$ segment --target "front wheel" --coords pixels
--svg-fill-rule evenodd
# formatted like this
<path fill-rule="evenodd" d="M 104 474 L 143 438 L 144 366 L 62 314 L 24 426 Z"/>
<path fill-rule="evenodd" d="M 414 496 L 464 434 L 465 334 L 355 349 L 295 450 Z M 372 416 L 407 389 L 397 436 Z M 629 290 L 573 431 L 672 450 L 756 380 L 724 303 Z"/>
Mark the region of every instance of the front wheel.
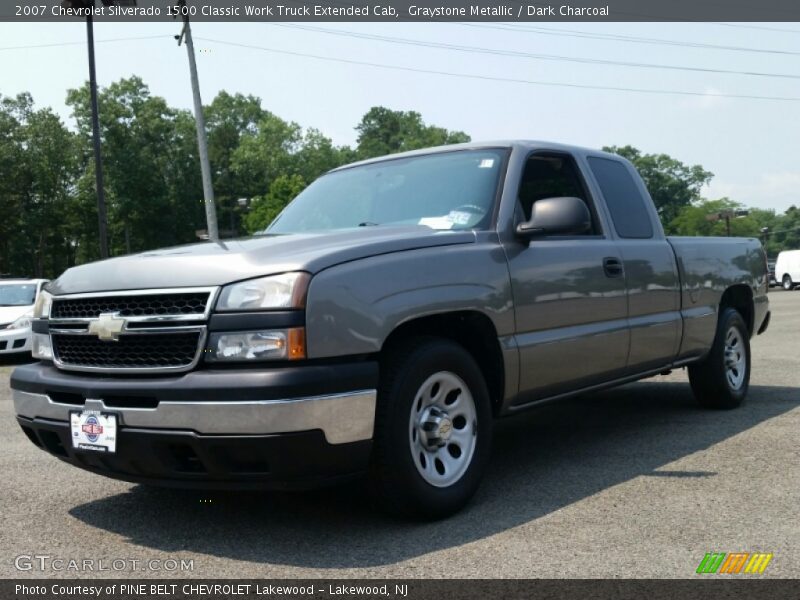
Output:
<path fill-rule="evenodd" d="M 371 480 L 373 495 L 380 507 L 392 514 L 411 518 L 436 519 L 453 514 L 465 505 L 476 491 L 486 466 L 490 451 L 492 427 L 492 415 L 487 387 L 475 360 L 463 347 L 451 341 L 437 338 L 419 337 L 404 343 L 384 357 L 378 401 Z"/>
<path fill-rule="evenodd" d="M 748 329 L 740 313 L 734 309 L 728 308 L 723 310 L 719 318 L 715 338 L 710 352 L 703 361 L 689 366 L 689 379 L 694 394 L 699 403 L 706 408 L 723 409 L 731 409 L 740 406 L 748 391 L 750 375 L 750 350 Z"/>
<path fill-rule="evenodd" d="M 782 283 L 783 289 L 787 291 L 791 291 L 794 287 L 794 284 L 790 275 L 787 274 L 783 276 Z"/>

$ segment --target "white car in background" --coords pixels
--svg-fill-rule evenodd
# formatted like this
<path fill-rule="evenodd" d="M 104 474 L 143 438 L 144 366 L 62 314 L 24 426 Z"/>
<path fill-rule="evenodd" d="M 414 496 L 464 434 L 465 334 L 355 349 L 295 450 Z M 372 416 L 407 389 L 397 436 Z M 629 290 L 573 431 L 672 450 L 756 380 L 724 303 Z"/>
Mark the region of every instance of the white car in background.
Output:
<path fill-rule="evenodd" d="M 0 356 L 7 354 L 29 352 L 31 351 L 31 321 L 34 305 L 44 285 L 49 280 L 41 279 L 0 279 Z"/>
<path fill-rule="evenodd" d="M 800 250 L 793 250 L 789 251 L 783 251 L 778 254 L 775 266 L 775 278 L 778 284 L 788 291 L 793 289 L 800 284 Z"/>

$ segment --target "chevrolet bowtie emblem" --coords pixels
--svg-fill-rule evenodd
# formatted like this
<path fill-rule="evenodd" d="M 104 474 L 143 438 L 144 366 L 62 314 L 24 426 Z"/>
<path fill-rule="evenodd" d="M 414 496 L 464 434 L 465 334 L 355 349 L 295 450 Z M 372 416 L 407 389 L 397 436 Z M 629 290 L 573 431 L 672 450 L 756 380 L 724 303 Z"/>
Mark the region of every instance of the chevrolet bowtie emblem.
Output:
<path fill-rule="evenodd" d="M 100 340 L 107 341 L 119 341 L 119 335 L 123 330 L 127 322 L 125 318 L 120 318 L 117 311 L 112 313 L 101 313 L 98 318 L 90 323 L 88 329 L 88 333 L 97 335 Z"/>

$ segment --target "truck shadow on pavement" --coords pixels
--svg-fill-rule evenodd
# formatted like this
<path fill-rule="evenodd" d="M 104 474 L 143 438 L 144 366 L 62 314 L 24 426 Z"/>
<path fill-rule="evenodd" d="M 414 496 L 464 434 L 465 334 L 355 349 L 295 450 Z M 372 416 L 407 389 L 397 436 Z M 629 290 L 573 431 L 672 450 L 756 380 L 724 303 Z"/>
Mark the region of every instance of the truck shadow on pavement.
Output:
<path fill-rule="evenodd" d="M 610 391 L 551 404 L 497 423 L 493 456 L 487 475 L 474 501 L 464 511 L 445 521 L 421 524 L 395 521 L 371 509 L 362 484 L 306 493 L 204 493 L 154 489 L 135 485 L 128 491 L 71 508 L 70 514 L 88 525 L 126 537 L 131 543 L 160 551 L 191 552 L 254 563 L 314 568 L 357 568 L 386 565 L 485 538 L 539 518 L 637 476 L 656 476 L 659 480 L 716 477 L 713 471 L 660 470 L 663 466 L 729 438 L 800 405 L 800 388 L 752 385 L 747 404 L 735 411 L 705 411 L 696 406 L 686 382 L 641 382 Z M 257 566 L 251 575 L 260 576 Z"/>

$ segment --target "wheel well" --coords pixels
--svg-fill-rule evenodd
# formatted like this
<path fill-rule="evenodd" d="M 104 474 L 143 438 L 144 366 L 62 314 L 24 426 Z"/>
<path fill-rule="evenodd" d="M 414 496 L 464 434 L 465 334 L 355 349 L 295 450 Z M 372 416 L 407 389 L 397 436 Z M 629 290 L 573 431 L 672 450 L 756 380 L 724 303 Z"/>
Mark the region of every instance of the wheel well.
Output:
<path fill-rule="evenodd" d="M 740 284 L 729 287 L 724 293 L 720 301 L 720 312 L 725 308 L 734 308 L 741 314 L 747 325 L 749 333 L 752 337 L 754 325 L 754 306 L 752 290 L 746 285 Z"/>
<path fill-rule="evenodd" d="M 417 318 L 403 323 L 394 330 L 384 342 L 381 352 L 411 337 L 423 335 L 432 335 L 454 341 L 466 349 L 478 364 L 486 382 L 495 415 L 500 408 L 504 395 L 505 378 L 503 358 L 495 327 L 491 320 L 485 315 L 476 311 L 459 311 Z"/>

